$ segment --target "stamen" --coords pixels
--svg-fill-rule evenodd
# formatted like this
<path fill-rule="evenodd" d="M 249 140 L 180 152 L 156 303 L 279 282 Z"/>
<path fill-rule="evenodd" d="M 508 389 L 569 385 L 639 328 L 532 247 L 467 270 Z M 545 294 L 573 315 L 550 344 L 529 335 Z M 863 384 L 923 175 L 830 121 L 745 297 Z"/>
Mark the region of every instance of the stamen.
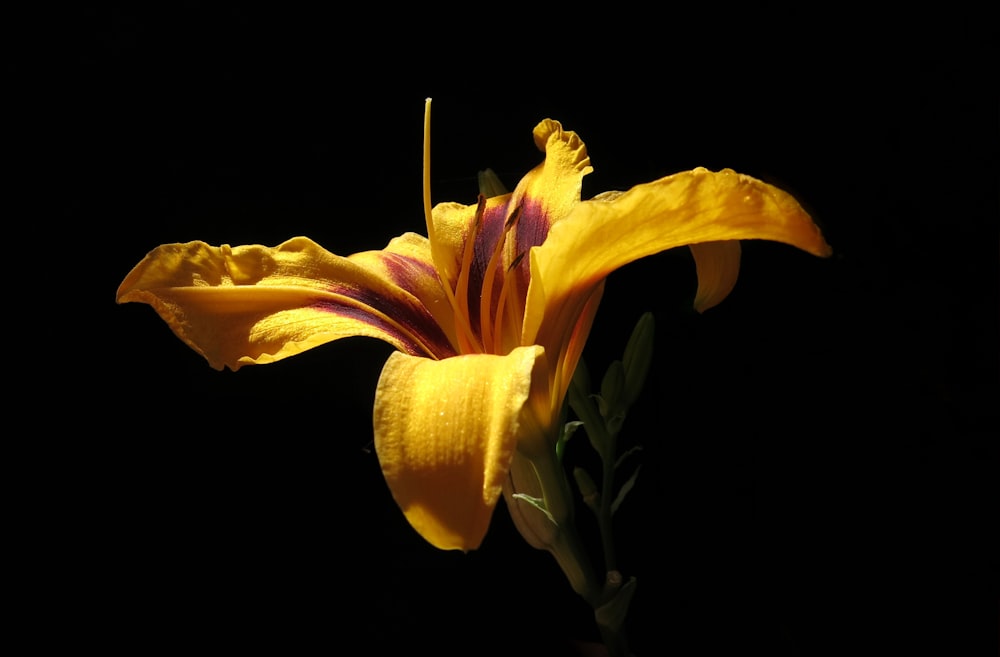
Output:
<path fill-rule="evenodd" d="M 519 265 L 524 256 L 525 256 L 526 252 L 522 252 L 516 256 L 507 269 L 507 273 L 508 272 L 512 271 L 515 267 Z"/>
<path fill-rule="evenodd" d="M 523 205 L 519 204 L 511 213 L 507 220 L 506 220 L 504 228 L 507 230 L 511 228 L 520 218 L 523 211 Z"/>
<path fill-rule="evenodd" d="M 504 225 L 504 232 L 500 239 L 494 244 L 493 251 L 485 271 L 480 303 L 480 330 L 485 348 L 491 353 L 500 353 L 496 350 L 500 347 L 494 341 L 495 337 L 499 335 L 499 324 L 491 325 L 492 302 L 495 273 L 500 260 L 509 230 L 516 224 L 522 214 L 522 207 L 520 203 L 510 214 Z M 497 315 L 502 314 L 503 302 L 503 291 L 506 287 L 506 279 L 501 291 L 501 295 L 498 304 Z"/>
<path fill-rule="evenodd" d="M 514 281 L 516 277 L 513 270 L 525 253 L 521 253 L 515 260 L 505 273 L 494 321 L 494 331 L 497 336 L 505 335 L 502 327 L 506 320 L 508 335 L 513 336 L 513 344 L 504 344 L 494 345 L 497 354 L 520 343 L 521 331 L 520 321 L 521 319 L 517 301 Z M 511 303 L 506 303 L 509 298 Z"/>
<path fill-rule="evenodd" d="M 469 304 L 469 283 L 472 264 L 474 257 L 476 240 L 482 224 L 487 199 L 480 193 L 478 200 L 474 223 L 466 238 L 463 253 L 463 258 L 454 294 L 457 305 L 457 315 L 465 318 L 465 324 L 468 328 L 468 335 L 466 336 L 470 346 L 474 347 L 477 352 L 483 352 L 483 345 L 479 345 L 471 326 L 471 316 Z M 479 322 L 482 324 L 482 315 Z"/>

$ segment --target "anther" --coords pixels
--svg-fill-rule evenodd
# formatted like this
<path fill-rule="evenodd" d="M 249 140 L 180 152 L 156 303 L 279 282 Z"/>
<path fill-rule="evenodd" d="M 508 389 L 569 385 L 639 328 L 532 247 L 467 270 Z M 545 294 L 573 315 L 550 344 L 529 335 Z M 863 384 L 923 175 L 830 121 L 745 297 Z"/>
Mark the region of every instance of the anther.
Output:
<path fill-rule="evenodd" d="M 523 210 L 523 205 L 519 204 L 520 205 L 516 206 L 509 216 L 505 223 L 505 230 L 509 229 L 515 222 L 517 222 L 521 215 Z"/>
<path fill-rule="evenodd" d="M 515 268 L 521 261 L 525 255 L 526 252 L 521 252 L 513 260 L 508 267 L 507 271 L 509 272 Z"/>

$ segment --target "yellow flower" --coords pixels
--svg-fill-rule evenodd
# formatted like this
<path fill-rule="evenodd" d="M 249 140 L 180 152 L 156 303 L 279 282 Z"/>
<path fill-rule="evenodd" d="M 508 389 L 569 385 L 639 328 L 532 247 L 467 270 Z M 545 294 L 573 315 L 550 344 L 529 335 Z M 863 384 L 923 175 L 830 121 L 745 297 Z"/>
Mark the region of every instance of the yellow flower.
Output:
<path fill-rule="evenodd" d="M 213 247 L 201 242 L 162 245 L 148 254 L 121 283 L 117 301 L 149 303 L 181 339 L 218 369 L 273 362 L 339 338 L 371 335 L 397 347 L 384 366 L 377 389 L 374 410 L 375 447 L 389 488 L 412 526 L 433 545 L 445 549 L 474 549 L 481 543 L 501 491 L 537 489 L 524 464 L 549 461 L 568 386 L 592 324 L 608 274 L 636 259 L 678 246 L 691 246 L 699 279 L 695 305 L 701 311 L 723 300 L 737 280 L 740 239 L 765 239 L 785 242 L 822 257 L 830 252 L 819 230 L 791 195 L 738 172 L 695 169 L 581 202 L 581 178 L 592 170 L 583 141 L 554 120 L 544 120 L 534 128 L 534 141 L 546 157 L 513 190 L 469 205 L 443 203 L 431 208 L 429 182 L 429 100 L 425 114 L 424 191 L 427 237 L 409 232 L 390 241 L 384 249 L 340 257 L 301 236 L 272 248 L 258 245 Z M 544 540 L 515 513 L 515 522 L 533 545 L 544 546 Z"/>

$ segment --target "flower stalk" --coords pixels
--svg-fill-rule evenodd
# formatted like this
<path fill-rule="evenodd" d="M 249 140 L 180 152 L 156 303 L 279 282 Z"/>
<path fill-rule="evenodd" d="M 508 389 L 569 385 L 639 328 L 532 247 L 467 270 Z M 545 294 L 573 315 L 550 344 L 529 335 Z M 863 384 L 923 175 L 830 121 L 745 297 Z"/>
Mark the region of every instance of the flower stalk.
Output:
<path fill-rule="evenodd" d="M 589 473 L 577 467 L 573 474 L 585 502 L 596 516 L 600 533 L 605 575 L 603 589 L 598 603 L 594 605 L 596 621 L 611 657 L 628 656 L 624 624 L 630 602 L 636 586 L 636 577 L 625 580 L 618 569 L 613 527 L 613 516 L 638 475 L 638 468 L 615 493 L 615 472 L 632 450 L 619 457 L 617 439 L 629 407 L 636 401 L 643 386 L 651 363 L 655 325 L 652 315 L 646 312 L 639 320 L 625 349 L 623 360 L 612 362 L 602 381 L 601 394 L 589 395 L 590 378 L 585 364 L 581 359 L 569 389 L 568 404 L 580 420 L 601 462 L 601 480 L 599 493 Z"/>

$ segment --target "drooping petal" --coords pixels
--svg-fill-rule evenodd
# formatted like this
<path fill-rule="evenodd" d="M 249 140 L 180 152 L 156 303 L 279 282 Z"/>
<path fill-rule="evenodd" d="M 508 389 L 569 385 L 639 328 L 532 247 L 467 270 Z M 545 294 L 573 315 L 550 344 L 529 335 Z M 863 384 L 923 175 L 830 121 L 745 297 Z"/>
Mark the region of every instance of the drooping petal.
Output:
<path fill-rule="evenodd" d="M 529 418 L 522 417 L 529 398 L 536 361 L 544 360 L 544 351 L 538 346 L 519 348 L 504 356 L 475 354 L 436 361 L 395 352 L 391 355 L 382 372 L 376 393 L 374 412 L 375 448 L 389 488 L 411 525 L 431 544 L 442 549 L 474 550 L 484 537 L 521 433 L 532 428 Z"/>
<path fill-rule="evenodd" d="M 307 238 L 298 237 L 272 248 L 258 245 L 213 247 L 202 242 L 163 245 L 150 252 L 123 281 L 116 296 L 119 303 L 136 301 L 150 304 L 184 342 L 206 358 L 212 367 L 238 369 L 241 365 L 273 362 L 327 342 L 350 336 L 377 337 L 408 353 L 441 358 L 454 355 L 451 312 L 432 265 L 427 240 L 419 235 L 407 234 L 393 240 L 386 249 L 342 257 L 331 254 Z"/>
<path fill-rule="evenodd" d="M 569 217 L 552 228 L 545 243 L 531 252 L 532 279 L 528 295 L 522 343 L 550 344 L 573 320 L 572 311 L 580 306 L 578 298 L 616 269 L 635 260 L 673 247 L 716 241 L 751 239 L 765 239 L 787 243 L 819 256 L 829 255 L 830 249 L 810 217 L 790 195 L 775 187 L 728 169 L 715 173 L 699 168 L 635 187 L 624 193 L 578 204 Z"/>
<path fill-rule="evenodd" d="M 702 312 L 722 302 L 734 288 L 739 274 L 741 251 L 740 243 L 738 240 L 706 242 L 689 245 L 695 261 L 698 284 L 698 288 L 693 305 L 698 312 Z"/>

